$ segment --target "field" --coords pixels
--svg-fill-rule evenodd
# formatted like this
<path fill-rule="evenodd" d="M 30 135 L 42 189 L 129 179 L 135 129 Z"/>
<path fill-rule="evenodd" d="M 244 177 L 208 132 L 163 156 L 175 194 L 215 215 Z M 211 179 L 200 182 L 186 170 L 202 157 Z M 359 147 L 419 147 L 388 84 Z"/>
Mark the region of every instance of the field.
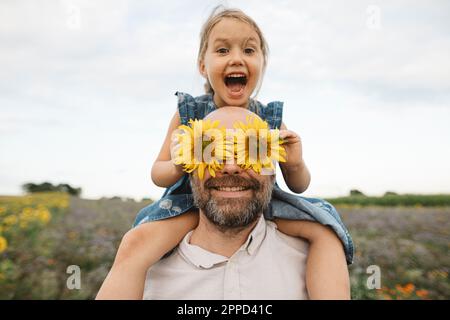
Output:
<path fill-rule="evenodd" d="M 110 267 L 122 235 L 130 228 L 137 211 L 150 202 L 123 201 L 119 199 L 86 200 L 68 196 L 62 193 L 50 193 L 19 197 L 0 197 L 0 299 L 93 299 Z M 448 276 L 450 261 L 448 253 L 450 245 L 450 206 L 425 205 L 403 206 L 367 206 L 346 203 L 336 206 L 354 239 L 356 249 L 355 262 L 350 268 L 352 287 L 352 298 L 357 299 L 450 299 L 450 282 Z M 67 283 L 72 273 L 66 271 L 69 265 L 79 266 L 81 271 L 81 289 L 68 289 Z M 380 289 L 369 289 L 366 284 L 371 274 L 367 273 L 368 266 L 378 266 L 380 273 Z"/>
<path fill-rule="evenodd" d="M 419 208 L 415 207 L 337 207 L 354 240 L 355 246 L 355 263 L 350 267 L 352 286 L 352 295 L 354 299 L 450 299 L 450 283 L 448 277 L 450 262 L 450 257 L 448 253 L 450 246 L 450 207 Z M 367 279 L 370 275 L 366 273 L 367 268 L 372 265 L 380 266 L 381 276 L 381 290 L 368 290 L 366 285 Z"/>
<path fill-rule="evenodd" d="M 450 195 L 445 194 L 427 195 L 405 194 L 398 195 L 396 194 L 388 194 L 381 197 L 374 197 L 362 195 L 355 195 L 343 197 L 328 199 L 327 200 L 335 205 L 341 205 L 378 206 L 392 207 L 395 206 L 401 206 L 432 207 L 450 207 Z"/>

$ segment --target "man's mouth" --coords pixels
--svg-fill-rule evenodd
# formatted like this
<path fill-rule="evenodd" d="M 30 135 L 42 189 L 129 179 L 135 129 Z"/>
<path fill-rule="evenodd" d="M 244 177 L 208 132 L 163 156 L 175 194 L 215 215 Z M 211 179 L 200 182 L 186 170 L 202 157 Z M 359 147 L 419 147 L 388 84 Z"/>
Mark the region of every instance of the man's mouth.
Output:
<path fill-rule="evenodd" d="M 249 187 L 214 187 L 213 189 L 220 191 L 234 192 L 238 191 L 242 191 L 250 189 Z"/>
<path fill-rule="evenodd" d="M 246 179 L 241 177 L 229 176 L 231 177 L 216 178 L 212 178 L 205 182 L 205 188 L 211 190 L 211 193 L 220 197 L 242 197 L 251 196 L 254 190 L 257 190 L 259 187 L 259 182 L 253 179 Z"/>
<path fill-rule="evenodd" d="M 231 73 L 226 76 L 224 80 L 225 85 L 228 89 L 228 93 L 231 97 L 236 98 L 240 98 L 242 95 L 246 86 L 247 82 L 247 76 L 243 73 Z"/>
<path fill-rule="evenodd" d="M 223 198 L 236 198 L 251 197 L 253 193 L 252 189 L 250 188 L 238 187 L 220 187 L 218 188 L 212 188 L 211 193 L 213 195 Z"/>

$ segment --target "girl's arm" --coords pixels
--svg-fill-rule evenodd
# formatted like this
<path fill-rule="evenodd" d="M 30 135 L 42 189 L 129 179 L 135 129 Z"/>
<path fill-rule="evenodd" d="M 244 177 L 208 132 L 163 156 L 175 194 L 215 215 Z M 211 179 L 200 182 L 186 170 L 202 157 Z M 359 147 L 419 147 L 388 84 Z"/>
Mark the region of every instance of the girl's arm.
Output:
<path fill-rule="evenodd" d="M 288 130 L 284 123 L 282 123 L 280 129 L 280 137 L 286 142 L 282 145 L 286 148 L 287 157 L 286 162 L 280 162 L 280 167 L 285 181 L 288 187 L 292 192 L 301 193 L 307 189 L 310 183 L 311 178 L 310 173 L 303 159 L 302 152 L 302 146 L 300 137 L 295 132 Z"/>
<path fill-rule="evenodd" d="M 304 238 L 310 242 L 306 268 L 306 284 L 309 298 L 315 300 L 345 300 L 350 299 L 350 286 L 349 275 L 343 245 L 334 232 L 328 227 L 315 222 L 294 220 L 276 219 L 275 221 L 280 231 L 291 236 Z"/>
<path fill-rule="evenodd" d="M 172 162 L 170 153 L 172 133 L 174 132 L 181 123 L 179 115 L 178 110 L 177 110 L 170 123 L 164 142 L 162 146 L 159 154 L 152 167 L 151 174 L 152 181 L 158 186 L 166 188 L 172 185 L 182 177 L 184 173 L 180 165 L 176 165 Z"/>

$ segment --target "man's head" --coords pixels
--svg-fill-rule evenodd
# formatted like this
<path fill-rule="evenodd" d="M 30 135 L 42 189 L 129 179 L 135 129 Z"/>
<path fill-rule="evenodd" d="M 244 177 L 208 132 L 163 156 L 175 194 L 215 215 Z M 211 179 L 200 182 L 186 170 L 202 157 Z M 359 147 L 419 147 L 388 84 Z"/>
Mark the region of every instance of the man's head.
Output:
<path fill-rule="evenodd" d="M 250 169 L 247 170 L 243 169 L 235 163 L 231 164 L 225 163 L 223 169 L 216 172 L 216 177 L 211 177 L 207 170 L 203 179 L 199 179 L 196 174 L 190 174 L 190 180 L 195 203 L 203 213 L 209 221 L 222 231 L 238 232 L 256 221 L 270 202 L 274 179 L 274 175 L 261 175 L 256 173 Z M 235 121 L 244 121 L 248 115 L 258 116 L 246 109 L 238 107 L 222 107 L 209 114 L 205 119 L 218 120 L 228 129 L 232 129 Z"/>

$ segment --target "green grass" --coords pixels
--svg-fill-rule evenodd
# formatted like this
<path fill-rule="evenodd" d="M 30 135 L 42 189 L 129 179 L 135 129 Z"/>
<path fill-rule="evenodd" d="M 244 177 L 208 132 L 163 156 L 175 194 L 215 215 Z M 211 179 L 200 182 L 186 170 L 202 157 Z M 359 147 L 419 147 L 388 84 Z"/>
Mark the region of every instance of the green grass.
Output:
<path fill-rule="evenodd" d="M 360 195 L 332 198 L 325 199 L 334 205 L 354 205 L 363 207 L 366 206 L 383 206 L 390 207 L 397 206 L 430 207 L 439 207 L 450 206 L 450 195 L 446 194 L 427 195 L 407 194 L 402 195 L 387 195 L 380 197 L 376 197 Z"/>

